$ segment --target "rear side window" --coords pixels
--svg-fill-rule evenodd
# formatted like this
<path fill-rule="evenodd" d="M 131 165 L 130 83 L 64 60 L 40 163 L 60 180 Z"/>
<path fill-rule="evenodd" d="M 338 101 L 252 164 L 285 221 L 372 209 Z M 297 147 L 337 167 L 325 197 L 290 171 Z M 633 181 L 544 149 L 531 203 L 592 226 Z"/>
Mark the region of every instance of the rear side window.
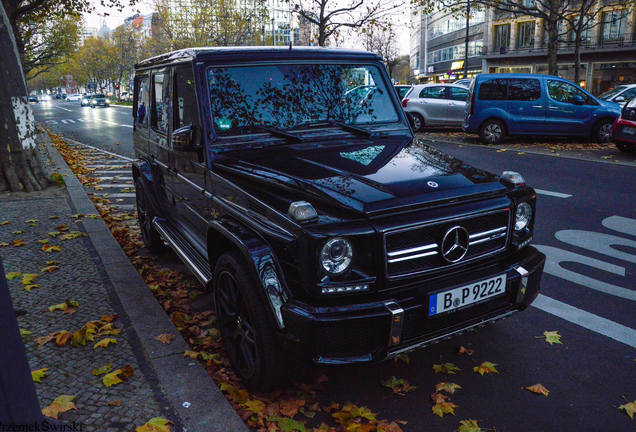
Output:
<path fill-rule="evenodd" d="M 588 100 L 587 94 L 578 87 L 572 84 L 566 82 L 553 80 L 548 80 L 547 82 L 548 92 L 551 98 L 556 101 L 560 102 L 569 103 L 574 103 L 575 97 L 580 95 L 584 100 Z"/>
<path fill-rule="evenodd" d="M 420 98 L 445 99 L 445 94 L 446 92 L 445 87 L 439 86 L 435 86 L 433 87 L 427 87 L 423 89 L 420 93 Z"/>
<path fill-rule="evenodd" d="M 534 101 L 541 98 L 541 90 L 540 81 L 537 79 L 509 79 L 508 96 L 508 100 L 521 101 Z"/>
<path fill-rule="evenodd" d="M 451 97 L 452 100 L 461 101 L 466 101 L 469 93 L 468 89 L 463 89 L 454 87 L 450 87 Z"/>
<path fill-rule="evenodd" d="M 176 109 L 173 113 L 176 128 L 180 128 L 189 125 L 198 123 L 198 118 L 196 97 L 193 73 L 191 67 L 180 67 L 176 69 L 174 76 L 176 103 Z"/>
<path fill-rule="evenodd" d="M 155 130 L 166 133 L 168 130 L 170 106 L 170 94 L 168 74 L 166 73 L 155 73 L 153 76 L 153 84 L 152 125 Z"/>
<path fill-rule="evenodd" d="M 136 121 L 139 126 L 147 127 L 148 123 L 148 119 L 147 110 L 150 105 L 149 103 L 150 99 L 149 94 L 149 76 L 144 76 L 139 78 L 138 83 L 138 87 L 136 88 L 137 94 L 137 110 Z"/>
<path fill-rule="evenodd" d="M 479 89 L 478 98 L 480 100 L 507 100 L 508 90 L 508 79 L 498 78 L 494 78 L 486 80 L 482 83 Z"/>

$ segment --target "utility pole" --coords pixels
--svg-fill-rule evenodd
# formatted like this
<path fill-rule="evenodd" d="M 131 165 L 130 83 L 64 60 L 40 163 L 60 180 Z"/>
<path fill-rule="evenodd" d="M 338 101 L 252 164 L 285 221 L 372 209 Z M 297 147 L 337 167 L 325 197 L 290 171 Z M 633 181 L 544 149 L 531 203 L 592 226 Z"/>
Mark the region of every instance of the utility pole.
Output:
<path fill-rule="evenodd" d="M 468 78 L 468 74 L 469 66 L 468 68 L 469 48 L 469 41 L 470 11 L 470 0 L 467 0 L 467 5 L 466 26 L 466 30 L 465 49 L 464 72 L 464 78 Z"/>

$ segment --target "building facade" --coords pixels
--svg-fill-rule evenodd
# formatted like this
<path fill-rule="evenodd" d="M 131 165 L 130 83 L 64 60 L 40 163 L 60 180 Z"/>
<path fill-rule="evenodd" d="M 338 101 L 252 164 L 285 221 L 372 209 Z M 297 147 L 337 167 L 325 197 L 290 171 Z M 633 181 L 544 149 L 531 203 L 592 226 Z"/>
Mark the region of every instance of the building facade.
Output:
<path fill-rule="evenodd" d="M 547 51 L 548 42 L 543 20 L 529 16 L 515 17 L 509 14 L 487 10 L 474 16 L 469 26 L 469 77 L 476 73 L 503 73 L 507 72 L 548 74 Z M 596 95 L 600 94 L 620 84 L 636 83 L 636 11 L 622 4 L 609 4 L 592 13 L 592 19 L 581 34 L 579 85 Z M 463 76 L 463 63 L 465 55 L 465 19 L 456 20 L 450 13 L 436 12 L 421 18 L 421 26 L 419 46 L 420 52 L 419 61 L 425 65 L 419 69 L 419 75 L 412 73 L 411 80 L 415 82 L 451 82 Z M 576 36 L 567 23 L 560 23 L 557 60 L 559 67 L 558 75 L 574 81 L 575 67 L 574 47 Z M 412 65 L 417 51 L 413 46 L 412 38 L 411 55 Z"/>

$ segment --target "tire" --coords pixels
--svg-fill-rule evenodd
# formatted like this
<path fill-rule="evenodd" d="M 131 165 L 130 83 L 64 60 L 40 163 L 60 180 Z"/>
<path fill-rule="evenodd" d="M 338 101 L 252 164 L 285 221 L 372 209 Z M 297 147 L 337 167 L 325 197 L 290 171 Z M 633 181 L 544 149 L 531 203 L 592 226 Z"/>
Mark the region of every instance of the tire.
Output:
<path fill-rule="evenodd" d="M 602 119 L 596 123 L 592 129 L 591 138 L 593 142 L 600 143 L 607 143 L 611 142 L 612 138 L 612 129 L 614 121 L 609 119 Z"/>
<path fill-rule="evenodd" d="M 269 307 L 262 288 L 256 284 L 252 271 L 247 265 L 242 255 L 237 250 L 223 255 L 216 264 L 214 276 L 214 300 L 218 326 L 226 349 L 227 355 L 236 374 L 249 389 L 257 391 L 268 391 L 286 384 L 295 375 L 289 371 L 287 358 L 282 349 L 275 333 L 275 324 L 267 311 Z"/>
<path fill-rule="evenodd" d="M 425 125 L 425 121 L 422 115 L 418 113 L 412 113 L 413 119 L 413 128 L 414 132 L 421 132 L 423 129 Z"/>
<path fill-rule="evenodd" d="M 152 225 L 152 221 L 155 216 L 154 210 L 151 203 L 148 202 L 146 193 L 140 178 L 137 178 L 135 182 L 136 202 L 138 218 L 138 221 L 144 244 L 149 251 L 154 253 L 159 252 L 164 249 L 164 243 L 159 234 Z"/>
<path fill-rule="evenodd" d="M 624 153 L 635 153 L 636 151 L 636 145 L 631 145 L 618 142 L 614 142 L 618 150 Z"/>
<path fill-rule="evenodd" d="M 504 139 L 506 131 L 504 124 L 498 120 L 488 120 L 481 125 L 479 132 L 482 142 L 486 144 L 498 144 Z"/>

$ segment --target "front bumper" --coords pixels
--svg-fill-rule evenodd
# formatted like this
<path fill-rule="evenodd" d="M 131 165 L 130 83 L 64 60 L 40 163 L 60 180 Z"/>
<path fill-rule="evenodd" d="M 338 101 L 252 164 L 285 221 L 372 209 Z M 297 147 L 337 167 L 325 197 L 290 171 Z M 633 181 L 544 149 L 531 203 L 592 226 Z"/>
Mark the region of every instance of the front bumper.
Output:
<path fill-rule="evenodd" d="M 334 364 L 380 361 L 430 344 L 492 321 L 504 318 L 529 306 L 539 293 L 541 277 L 546 257 L 533 247 L 526 247 L 508 259 L 433 281 L 423 281 L 391 298 L 383 298 L 379 301 L 338 307 L 313 307 L 293 300 L 286 303 L 281 309 L 287 333 L 280 337 L 288 349 L 299 355 L 311 358 L 315 363 Z M 485 279 L 505 272 L 507 277 L 505 294 L 445 315 L 429 318 L 428 313 L 429 293 Z"/>

